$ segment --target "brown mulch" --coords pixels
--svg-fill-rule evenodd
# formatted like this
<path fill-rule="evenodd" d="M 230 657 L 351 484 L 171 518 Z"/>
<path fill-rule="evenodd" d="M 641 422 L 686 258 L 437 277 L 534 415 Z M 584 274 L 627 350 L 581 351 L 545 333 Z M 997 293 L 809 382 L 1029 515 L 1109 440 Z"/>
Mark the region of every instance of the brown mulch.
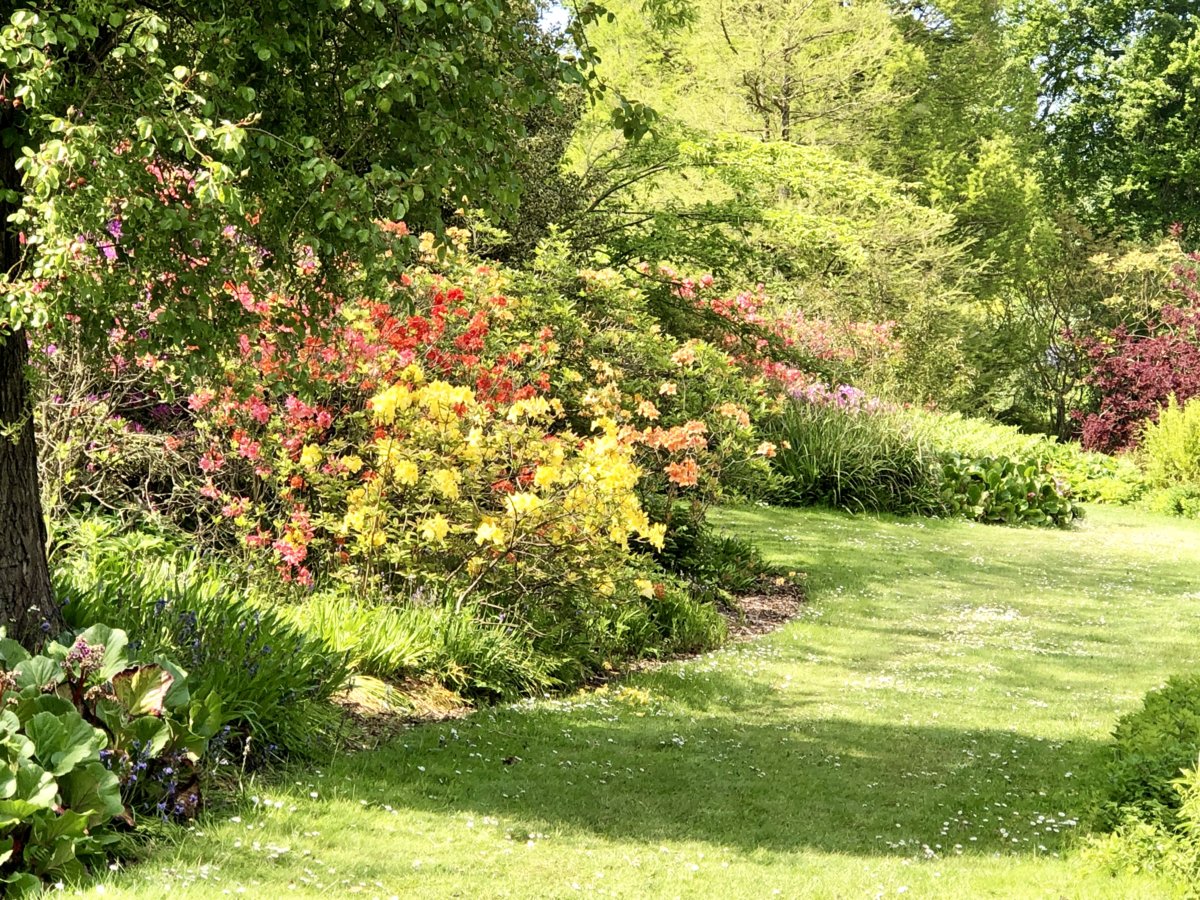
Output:
<path fill-rule="evenodd" d="M 785 579 L 764 576 L 754 592 L 736 597 L 730 602 L 719 604 L 719 611 L 726 621 L 731 642 L 741 643 L 775 631 L 797 616 L 805 600 L 805 592 L 802 584 L 794 579 Z M 672 656 L 628 661 L 619 668 L 597 674 L 589 683 L 598 686 L 615 680 L 630 673 L 652 671 L 672 662 L 693 658 L 696 654 L 680 654 Z"/>
<path fill-rule="evenodd" d="M 413 726 L 462 718 L 473 711 L 474 707 L 436 681 L 409 679 L 395 686 L 386 685 L 371 678 L 373 689 L 365 690 L 355 686 L 333 699 L 344 715 L 341 742 L 347 751 L 355 751 L 374 748 L 393 739 Z M 386 689 L 387 696 L 381 696 L 380 685 Z"/>
<path fill-rule="evenodd" d="M 722 610 L 727 622 L 730 638 L 739 641 L 745 641 L 775 631 L 797 616 L 805 599 L 803 587 L 794 581 L 785 581 L 781 584 L 772 579 L 764 579 L 759 591 L 738 597 L 734 601 L 736 607 Z"/>

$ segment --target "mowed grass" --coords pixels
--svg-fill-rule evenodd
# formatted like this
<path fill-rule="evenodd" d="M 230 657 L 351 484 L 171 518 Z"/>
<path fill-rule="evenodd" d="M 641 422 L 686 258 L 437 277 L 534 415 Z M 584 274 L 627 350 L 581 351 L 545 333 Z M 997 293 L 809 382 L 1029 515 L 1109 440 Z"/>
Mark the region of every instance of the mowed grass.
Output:
<path fill-rule="evenodd" d="M 768 638 L 635 676 L 600 691 L 481 712 L 465 720 L 415 728 L 383 750 L 348 756 L 249 786 L 243 807 L 215 814 L 175 844 L 161 844 L 147 863 L 110 875 L 85 893 L 124 897 L 307 896 L 422 897 L 1152 897 L 1170 894 L 1147 876 L 1116 880 L 1090 870 L 1077 854 L 1089 804 L 1090 781 L 1116 717 L 1136 706 L 1145 690 L 1195 663 L 1200 645 L 1200 526 L 1121 510 L 1096 509 L 1072 532 L 748 508 L 721 512 L 720 524 L 757 539 L 771 558 L 810 573 L 810 603 L 802 618 Z"/>

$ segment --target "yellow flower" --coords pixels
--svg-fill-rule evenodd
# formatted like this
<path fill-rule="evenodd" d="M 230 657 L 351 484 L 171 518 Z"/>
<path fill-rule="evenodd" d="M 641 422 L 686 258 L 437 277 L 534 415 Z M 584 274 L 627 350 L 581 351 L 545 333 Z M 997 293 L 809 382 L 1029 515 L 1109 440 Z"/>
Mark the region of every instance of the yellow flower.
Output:
<path fill-rule="evenodd" d="M 425 408 L 430 417 L 436 419 L 445 418 L 454 414 L 454 407 L 461 405 L 468 406 L 474 402 L 474 395 L 471 388 L 451 385 L 447 382 L 439 380 L 432 382 L 419 390 L 418 397 L 421 406 Z"/>
<path fill-rule="evenodd" d="M 527 515 L 542 505 L 542 499 L 535 494 L 527 492 L 520 492 L 509 495 L 505 500 L 505 506 L 508 513 L 514 517 Z"/>
<path fill-rule="evenodd" d="M 457 499 L 460 495 L 458 474 L 450 469 L 442 468 L 432 472 L 431 477 L 435 490 L 443 496 L 452 500 Z"/>
<path fill-rule="evenodd" d="M 625 509 L 625 527 L 628 532 L 635 532 L 639 534 L 644 534 L 650 527 L 650 521 L 645 511 L 632 504 L 628 504 Z"/>
<path fill-rule="evenodd" d="M 419 470 L 417 465 L 410 460 L 402 459 L 394 462 L 392 471 L 392 475 L 396 483 L 403 485 L 415 485 L 419 477 Z"/>
<path fill-rule="evenodd" d="M 523 416 L 530 420 L 547 419 L 553 416 L 553 410 L 551 404 L 545 397 L 535 396 L 515 401 L 511 406 L 507 415 L 507 420 L 516 424 Z"/>
<path fill-rule="evenodd" d="M 561 472 L 556 466 L 543 464 L 536 469 L 533 482 L 536 487 L 544 489 L 553 486 L 560 478 Z"/>
<path fill-rule="evenodd" d="M 322 452 L 318 446 L 311 444 L 303 446 L 300 456 L 300 464 L 304 467 L 310 469 L 315 469 L 320 463 L 323 457 Z"/>
<path fill-rule="evenodd" d="M 655 524 L 640 532 L 641 536 L 656 549 L 662 550 L 664 546 L 666 529 L 665 524 Z"/>
<path fill-rule="evenodd" d="M 412 402 L 412 395 L 406 386 L 397 384 L 371 398 L 369 404 L 376 420 L 383 423 L 389 424 L 395 421 L 396 412 L 408 409 Z"/>
<path fill-rule="evenodd" d="M 361 458 L 355 454 L 342 458 L 342 463 L 348 471 L 355 474 L 361 471 L 364 464 Z"/>
<path fill-rule="evenodd" d="M 343 520 L 343 529 L 347 531 L 362 532 L 365 528 L 365 522 L 366 512 L 361 508 L 356 508 L 348 511 Z"/>
<path fill-rule="evenodd" d="M 640 578 L 635 580 L 635 584 L 638 589 L 640 595 L 648 599 L 653 599 L 655 596 L 655 587 L 653 582 L 647 579 Z"/>
<path fill-rule="evenodd" d="M 442 514 L 438 513 L 432 517 L 424 520 L 420 527 L 420 534 L 426 541 L 439 543 L 443 543 L 449 531 L 449 523 Z"/>
<path fill-rule="evenodd" d="M 617 544 L 625 544 L 628 537 L 628 533 L 623 524 L 618 519 L 614 518 L 609 524 L 608 535 L 609 540 Z"/>
<path fill-rule="evenodd" d="M 505 542 L 504 531 L 492 519 L 484 519 L 476 529 L 476 543 L 480 545 L 490 543 L 496 546 L 503 546 Z"/>

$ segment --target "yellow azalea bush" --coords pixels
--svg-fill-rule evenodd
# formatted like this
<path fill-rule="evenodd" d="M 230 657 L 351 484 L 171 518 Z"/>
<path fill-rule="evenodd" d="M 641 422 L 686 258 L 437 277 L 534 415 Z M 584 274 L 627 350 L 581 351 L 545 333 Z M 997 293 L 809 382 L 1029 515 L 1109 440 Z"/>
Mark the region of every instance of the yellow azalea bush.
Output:
<path fill-rule="evenodd" d="M 635 492 L 640 475 L 630 447 L 612 422 L 585 436 L 554 430 L 562 405 L 536 396 L 498 405 L 481 402 L 470 388 L 425 378 L 419 366 L 407 368 L 405 379 L 371 396 L 362 423 L 370 436 L 362 441 L 332 440 L 325 446 L 330 463 L 309 481 L 312 492 L 321 499 L 320 512 L 311 517 L 310 553 L 321 550 L 356 564 L 347 570 L 355 577 L 421 576 L 451 579 L 464 600 L 474 592 L 518 598 L 543 598 L 548 591 L 608 595 L 617 590 L 613 574 L 624 569 L 630 538 L 635 536 L 661 547 L 664 526 L 651 523 Z M 369 462 L 355 473 L 342 461 L 352 455 Z"/>

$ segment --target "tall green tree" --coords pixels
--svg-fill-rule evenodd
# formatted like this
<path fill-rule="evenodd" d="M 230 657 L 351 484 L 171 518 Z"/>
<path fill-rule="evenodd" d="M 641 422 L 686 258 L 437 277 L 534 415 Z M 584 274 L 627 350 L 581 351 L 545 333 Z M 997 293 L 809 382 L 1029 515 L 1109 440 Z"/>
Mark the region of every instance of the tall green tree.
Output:
<path fill-rule="evenodd" d="M 886 1 L 847 4 L 825 0 L 790 0 L 786 3 L 698 0 L 691 23 L 670 33 L 629 14 L 588 31 L 602 61 L 599 71 L 625 95 L 652 106 L 660 116 L 650 137 L 632 146 L 598 114 L 586 117 L 573 148 L 587 202 L 571 221 L 580 249 L 602 247 L 611 261 L 664 261 L 716 274 L 732 286 L 764 282 L 773 298 L 811 314 L 848 324 L 852 320 L 897 321 L 906 350 L 895 358 L 894 371 L 868 385 L 902 395 L 947 401 L 961 393 L 964 379 L 956 330 L 970 258 L 953 232 L 955 218 L 924 203 L 916 185 L 879 170 L 890 126 L 911 93 L 920 54 L 905 41 Z"/>
<path fill-rule="evenodd" d="M 28 331 L 51 316 L 73 315 L 98 334 L 126 313 L 150 314 L 161 357 L 181 366 L 230 340 L 244 311 L 219 290 L 231 271 L 250 262 L 308 278 L 312 303 L 350 274 L 370 291 L 371 262 L 388 245 L 375 221 L 404 219 L 428 227 L 465 197 L 476 207 L 500 209 L 517 195 L 515 148 L 526 113 L 550 103 L 562 79 L 582 80 L 583 60 L 561 58 L 540 37 L 533 5 L 495 0 L 266 0 L 234 4 L 213 0 L 9 0 L 0 27 L 0 604 L 0 622 L 18 639 L 35 640 L 61 623 L 49 580 L 26 372 Z"/>
<path fill-rule="evenodd" d="M 1129 0 L 1028 0 L 1015 11 L 1026 53 L 1040 78 L 1042 120 L 1053 153 L 1047 157 L 1052 180 L 1076 206 L 1079 214 L 1098 228 L 1128 236 L 1157 239 L 1177 220 L 1193 231 L 1200 226 L 1200 124 L 1200 10 L 1192 0 L 1172 0 L 1151 4 Z"/>

